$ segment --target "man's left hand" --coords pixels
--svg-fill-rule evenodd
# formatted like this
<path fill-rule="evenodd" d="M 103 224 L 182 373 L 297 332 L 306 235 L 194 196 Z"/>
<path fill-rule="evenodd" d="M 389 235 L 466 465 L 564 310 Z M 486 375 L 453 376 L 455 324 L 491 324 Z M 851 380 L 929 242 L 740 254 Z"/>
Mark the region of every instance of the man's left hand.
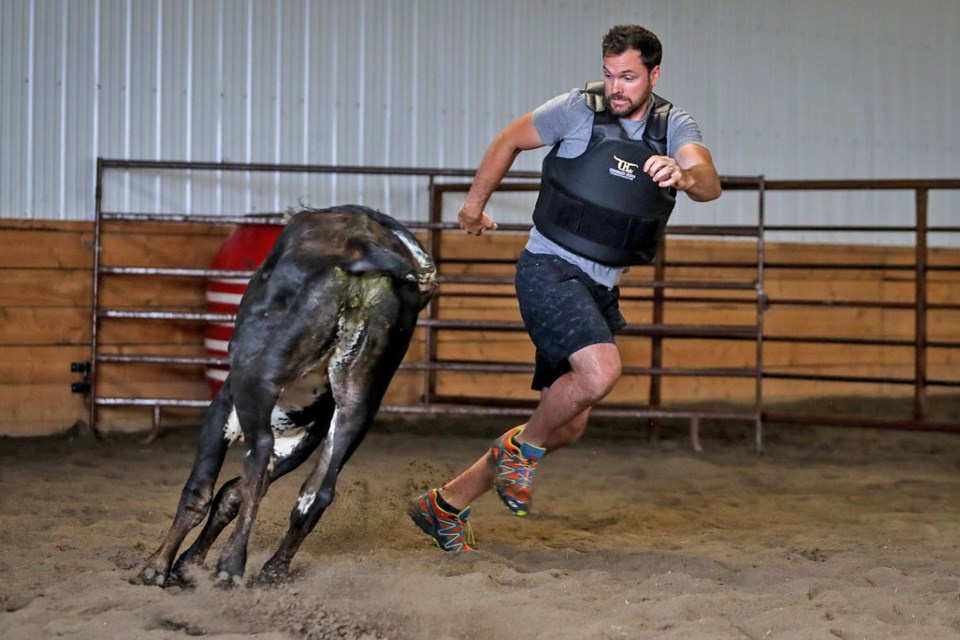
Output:
<path fill-rule="evenodd" d="M 686 186 L 686 177 L 683 171 L 675 160 L 667 156 L 661 156 L 655 155 L 649 157 L 644 164 L 643 169 L 661 188 L 665 188 L 672 187 L 678 190 L 684 190 Z"/>

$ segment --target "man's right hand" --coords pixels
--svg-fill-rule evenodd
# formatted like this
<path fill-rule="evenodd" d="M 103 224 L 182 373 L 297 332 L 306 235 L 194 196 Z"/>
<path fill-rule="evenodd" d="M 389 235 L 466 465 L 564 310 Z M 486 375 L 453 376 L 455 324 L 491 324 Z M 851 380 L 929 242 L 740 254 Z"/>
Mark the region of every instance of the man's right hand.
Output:
<path fill-rule="evenodd" d="M 470 234 L 479 236 L 485 231 L 490 230 L 492 231 L 497 229 L 498 225 L 489 217 L 487 213 L 481 210 L 479 214 L 464 207 L 459 211 L 458 218 L 461 229 Z"/>

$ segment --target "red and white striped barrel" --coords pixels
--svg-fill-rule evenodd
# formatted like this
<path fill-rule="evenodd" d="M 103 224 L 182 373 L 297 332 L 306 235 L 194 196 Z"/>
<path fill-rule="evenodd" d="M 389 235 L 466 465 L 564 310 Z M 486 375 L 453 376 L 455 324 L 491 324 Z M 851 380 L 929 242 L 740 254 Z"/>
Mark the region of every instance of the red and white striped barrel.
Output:
<path fill-rule="evenodd" d="M 265 260 L 283 227 L 277 225 L 251 224 L 237 226 L 224 242 L 211 264 L 212 269 L 222 270 L 253 271 Z M 230 278 L 225 276 L 208 279 L 206 293 L 207 311 L 211 313 L 222 313 L 235 314 L 249 281 L 248 277 Z M 233 322 L 211 322 L 206 326 L 204 343 L 207 356 L 226 359 L 229 341 L 232 336 L 234 326 Z M 214 398 L 219 392 L 230 368 L 226 365 L 208 365 L 206 371 L 207 380 Z"/>

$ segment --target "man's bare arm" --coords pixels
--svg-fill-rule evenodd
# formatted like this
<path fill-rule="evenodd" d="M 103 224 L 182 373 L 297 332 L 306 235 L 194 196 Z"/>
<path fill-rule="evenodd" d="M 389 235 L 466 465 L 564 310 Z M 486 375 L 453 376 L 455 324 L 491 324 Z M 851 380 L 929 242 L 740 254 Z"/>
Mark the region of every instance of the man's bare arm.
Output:
<path fill-rule="evenodd" d="M 484 231 L 496 229 L 496 224 L 484 211 L 487 202 L 521 151 L 538 148 L 544 145 L 534 126 L 532 113 L 528 113 L 506 127 L 493 142 L 487 151 L 477 171 L 470 189 L 458 216 L 461 227 L 470 234 L 479 235 Z"/>

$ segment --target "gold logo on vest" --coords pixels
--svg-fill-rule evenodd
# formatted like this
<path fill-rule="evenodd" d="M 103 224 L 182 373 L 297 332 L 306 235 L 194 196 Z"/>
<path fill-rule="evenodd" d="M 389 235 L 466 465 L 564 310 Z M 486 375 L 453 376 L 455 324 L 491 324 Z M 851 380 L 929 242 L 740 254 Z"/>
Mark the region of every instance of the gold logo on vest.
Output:
<path fill-rule="evenodd" d="M 626 161 L 614 155 L 613 158 L 617 164 L 617 168 L 611 167 L 609 169 L 610 174 L 620 178 L 626 179 L 631 181 L 635 179 L 634 169 L 638 167 L 638 164 Z"/>

